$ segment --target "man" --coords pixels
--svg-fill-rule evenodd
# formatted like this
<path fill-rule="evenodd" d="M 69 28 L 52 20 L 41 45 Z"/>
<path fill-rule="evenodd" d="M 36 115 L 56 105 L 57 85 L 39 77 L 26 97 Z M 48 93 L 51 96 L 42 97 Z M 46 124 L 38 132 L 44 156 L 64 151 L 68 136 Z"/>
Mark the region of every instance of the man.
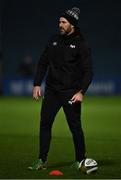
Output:
<path fill-rule="evenodd" d="M 48 44 L 38 64 L 35 79 L 34 81 L 33 96 L 37 101 L 40 95 L 41 97 L 41 83 L 47 71 L 46 84 L 44 98 L 42 104 L 41 114 L 40 133 L 40 148 L 39 157 L 37 161 L 32 164 L 33 165 L 28 168 L 32 170 L 46 169 L 46 165 L 47 157 L 49 150 L 51 138 L 51 131 L 53 122 L 56 115 L 60 108 L 63 107 L 64 112 L 71 132 L 72 133 L 75 150 L 75 161 L 77 165 L 85 158 L 85 145 L 83 132 L 80 119 L 81 113 L 81 103 L 83 100 L 84 95 L 88 88 L 88 87 L 92 80 L 92 67 L 91 62 L 90 51 L 78 27 L 78 21 L 80 12 L 79 8 L 73 8 L 66 11 L 60 16 L 59 23 L 60 34 L 53 37 Z"/>

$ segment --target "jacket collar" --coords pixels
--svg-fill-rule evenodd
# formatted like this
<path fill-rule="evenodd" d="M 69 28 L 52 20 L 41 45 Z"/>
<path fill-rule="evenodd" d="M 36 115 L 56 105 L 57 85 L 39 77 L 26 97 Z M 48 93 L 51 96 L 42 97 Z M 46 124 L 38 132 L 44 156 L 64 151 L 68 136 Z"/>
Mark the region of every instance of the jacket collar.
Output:
<path fill-rule="evenodd" d="M 62 39 L 66 39 L 64 40 L 69 39 L 67 40 L 72 39 L 76 37 L 82 36 L 80 32 L 80 28 L 78 27 L 76 27 L 74 32 L 69 35 L 60 35 Z"/>

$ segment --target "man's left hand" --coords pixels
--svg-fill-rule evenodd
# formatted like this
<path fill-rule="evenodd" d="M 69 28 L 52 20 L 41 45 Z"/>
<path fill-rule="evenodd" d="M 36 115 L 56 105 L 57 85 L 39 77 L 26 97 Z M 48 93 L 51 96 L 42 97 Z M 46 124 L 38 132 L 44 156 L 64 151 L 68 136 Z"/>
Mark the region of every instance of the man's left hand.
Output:
<path fill-rule="evenodd" d="M 84 96 L 81 92 L 80 90 L 79 92 L 78 92 L 75 94 L 74 95 L 71 99 L 72 103 L 81 102 L 83 101 L 83 96 Z"/>

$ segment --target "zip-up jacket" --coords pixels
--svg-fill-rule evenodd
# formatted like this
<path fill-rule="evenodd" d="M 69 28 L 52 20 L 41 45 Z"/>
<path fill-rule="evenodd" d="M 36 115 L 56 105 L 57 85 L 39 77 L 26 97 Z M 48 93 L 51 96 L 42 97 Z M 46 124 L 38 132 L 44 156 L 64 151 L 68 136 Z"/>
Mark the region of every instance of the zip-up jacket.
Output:
<path fill-rule="evenodd" d="M 54 90 L 60 91 L 74 89 L 78 91 L 80 91 L 84 94 L 87 90 L 90 83 L 91 83 L 93 74 L 92 71 L 91 53 L 89 48 L 88 47 L 87 43 L 81 34 L 79 29 L 74 31 L 76 32 L 69 35 L 56 35 L 52 37 L 44 51 L 38 63 L 35 77 L 34 82 L 34 86 L 40 86 L 43 79 L 47 71 L 46 84 L 47 86 Z"/>

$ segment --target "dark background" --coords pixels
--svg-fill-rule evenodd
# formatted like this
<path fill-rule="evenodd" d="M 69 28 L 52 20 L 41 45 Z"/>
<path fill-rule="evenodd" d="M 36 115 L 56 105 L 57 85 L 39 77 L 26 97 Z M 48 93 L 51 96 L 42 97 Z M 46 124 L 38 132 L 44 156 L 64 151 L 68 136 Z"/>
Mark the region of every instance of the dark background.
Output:
<path fill-rule="evenodd" d="M 94 68 L 94 78 L 99 79 L 97 78 L 111 79 L 120 81 L 121 59 L 121 1 L 117 0 L 71 0 L 67 1 L 63 0 L 59 1 L 54 0 L 52 1 L 43 0 L 45 1 L 37 0 L 0 0 L 0 49 L 3 73 L 3 78 L 10 77 L 14 77 L 18 76 L 18 69 L 20 64 L 27 55 L 31 56 L 34 64 L 36 64 L 50 36 L 58 31 L 58 22 L 60 14 L 66 10 L 76 6 L 80 8 L 81 11 L 80 16 L 80 20 L 79 24 L 82 32 L 88 41 L 90 46 L 92 49 L 92 53 Z"/>

